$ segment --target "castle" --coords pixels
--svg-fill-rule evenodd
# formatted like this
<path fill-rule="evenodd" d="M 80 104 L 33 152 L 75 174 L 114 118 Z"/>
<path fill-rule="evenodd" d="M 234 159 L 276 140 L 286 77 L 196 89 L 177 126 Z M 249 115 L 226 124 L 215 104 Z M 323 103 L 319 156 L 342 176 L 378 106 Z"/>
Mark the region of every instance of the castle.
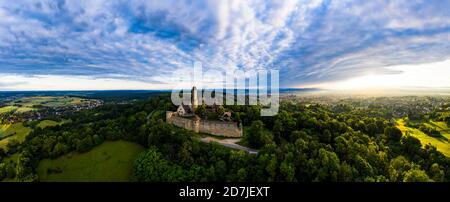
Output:
<path fill-rule="evenodd" d="M 195 112 L 198 106 L 198 101 L 197 88 L 194 86 L 191 91 L 191 102 L 189 106 L 183 103 L 178 107 L 176 112 L 166 111 L 166 122 L 186 129 L 191 130 L 197 133 L 205 133 L 219 136 L 228 137 L 242 137 L 243 131 L 242 124 L 238 124 L 237 122 L 224 121 L 214 120 L 202 120 Z M 224 112 L 223 116 L 231 118 L 231 112 Z"/>
<path fill-rule="evenodd" d="M 194 86 L 191 91 L 191 101 L 190 105 L 187 105 L 183 103 L 179 106 L 177 110 L 177 114 L 180 116 L 186 117 L 189 116 L 195 116 L 195 111 L 198 105 L 198 101 L 197 88 Z"/>

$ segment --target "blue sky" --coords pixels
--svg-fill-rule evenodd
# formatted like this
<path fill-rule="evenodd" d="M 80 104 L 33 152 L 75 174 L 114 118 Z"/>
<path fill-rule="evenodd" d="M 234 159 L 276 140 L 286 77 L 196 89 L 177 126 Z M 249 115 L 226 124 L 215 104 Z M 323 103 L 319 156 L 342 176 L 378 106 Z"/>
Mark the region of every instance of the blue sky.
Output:
<path fill-rule="evenodd" d="M 450 1 L 437 0 L 355 1 L 340 0 L 336 1 L 319 0 L 315 1 L 238 1 L 228 0 L 224 1 L 140 0 L 47 0 L 16 0 L 12 1 L 0 1 L 0 90 L 111 89 L 147 89 L 170 88 L 179 76 L 191 70 L 195 61 L 202 61 L 204 70 L 213 69 L 229 70 L 280 69 L 280 83 L 282 87 L 330 87 L 337 83 L 348 82 L 343 86 L 354 85 L 348 81 L 371 76 L 375 83 L 382 83 L 389 76 L 392 84 L 426 85 L 433 81 L 435 75 L 450 73 Z M 450 87 L 450 81 L 443 77 L 434 87 Z M 414 71 L 430 77 L 424 78 L 414 77 Z M 392 82 L 404 79 L 404 83 Z"/>

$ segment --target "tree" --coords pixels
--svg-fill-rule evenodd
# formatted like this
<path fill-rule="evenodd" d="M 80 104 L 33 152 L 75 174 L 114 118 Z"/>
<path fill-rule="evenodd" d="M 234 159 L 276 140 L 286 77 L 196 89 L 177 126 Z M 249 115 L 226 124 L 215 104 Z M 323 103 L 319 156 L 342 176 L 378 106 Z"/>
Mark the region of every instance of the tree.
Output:
<path fill-rule="evenodd" d="M 77 151 L 81 152 L 85 152 L 91 149 L 93 145 L 93 141 L 91 136 L 88 136 L 84 138 L 77 144 Z"/>
<path fill-rule="evenodd" d="M 394 126 L 388 126 L 387 128 L 386 126 L 384 133 L 389 141 L 396 142 L 400 141 L 402 134 L 401 130 Z"/>
<path fill-rule="evenodd" d="M 414 168 L 406 172 L 403 181 L 406 182 L 430 182 L 432 181 L 428 176 L 425 171 L 418 169 Z"/>
<path fill-rule="evenodd" d="M 357 171 L 363 176 L 372 176 L 373 174 L 373 169 L 369 162 L 358 154 L 357 154 L 354 160 L 355 164 L 354 166 Z"/>
<path fill-rule="evenodd" d="M 426 173 L 425 171 L 421 170 L 419 166 L 409 162 L 406 158 L 402 156 L 399 156 L 394 159 L 390 162 L 389 169 L 390 181 L 401 182 L 399 181 L 406 182 L 428 182 L 432 181 Z"/>
<path fill-rule="evenodd" d="M 445 172 L 441 168 L 438 163 L 433 163 L 430 169 L 430 174 L 432 179 L 436 182 L 443 182 L 445 177 Z"/>
<path fill-rule="evenodd" d="M 0 162 L 6 155 L 6 153 L 4 149 L 2 148 L 0 148 Z"/>
<path fill-rule="evenodd" d="M 194 164 L 194 160 L 192 156 L 191 155 L 192 148 L 190 143 L 189 142 L 184 142 L 178 152 L 178 158 L 182 165 L 192 165 L 193 162 Z"/>
<path fill-rule="evenodd" d="M 224 107 L 221 105 L 217 107 L 217 111 L 216 112 L 218 117 L 220 117 L 224 115 L 225 111 Z"/>
<path fill-rule="evenodd" d="M 179 167 L 175 165 L 170 164 L 170 162 L 163 158 L 163 156 L 158 152 L 156 148 L 150 147 L 147 151 L 140 154 L 138 156 L 134 163 L 133 170 L 134 176 L 138 181 L 155 182 L 170 182 L 181 181 L 183 176 L 183 170 Z"/>
<path fill-rule="evenodd" d="M 16 147 L 20 144 L 18 140 L 14 138 L 10 139 L 12 140 L 9 140 L 7 144 L 8 152 L 13 153 L 16 151 Z"/>
<path fill-rule="evenodd" d="M 6 176 L 6 164 L 4 163 L 0 163 L 0 181 L 2 181 Z"/>
<path fill-rule="evenodd" d="M 54 148 L 53 150 L 52 157 L 56 157 L 66 153 L 69 152 L 69 147 L 63 143 L 57 143 Z"/>
<path fill-rule="evenodd" d="M 212 164 L 207 170 L 206 168 L 206 171 L 204 175 L 206 179 L 206 181 L 217 181 L 216 173 L 215 168 Z"/>
<path fill-rule="evenodd" d="M 148 140 L 148 144 L 149 146 L 154 145 L 158 145 L 163 144 L 168 142 L 165 142 L 169 139 L 172 133 L 172 128 L 170 125 L 166 124 L 160 120 L 158 120 L 155 124 L 154 122 L 152 126 L 149 130 Z"/>
<path fill-rule="evenodd" d="M 237 173 L 237 181 L 240 182 L 247 182 L 248 174 L 247 169 L 243 168 L 240 168 Z"/>
<path fill-rule="evenodd" d="M 277 171 L 277 167 L 278 163 L 277 164 L 277 159 L 273 153 L 270 157 L 270 159 L 265 169 L 269 176 L 269 181 L 274 181 L 276 176 Z"/>
<path fill-rule="evenodd" d="M 327 143 L 330 143 L 332 135 L 330 131 L 327 129 L 325 129 L 321 134 L 320 132 L 320 137 L 319 135 L 321 142 Z"/>
<path fill-rule="evenodd" d="M 226 161 L 221 160 L 217 160 L 219 161 L 216 161 L 215 165 L 215 169 L 216 175 L 215 173 L 216 178 L 220 181 L 224 181 L 226 177 L 227 171 L 227 166 L 225 162 Z"/>
<path fill-rule="evenodd" d="M 96 134 L 97 135 L 93 135 L 92 140 L 93 140 L 93 144 L 95 145 L 99 145 L 104 141 L 102 137 L 103 136 L 100 136 Z"/>
<path fill-rule="evenodd" d="M 280 172 L 283 177 L 285 181 L 290 182 L 294 182 L 296 181 L 295 174 L 295 168 L 293 164 L 285 161 L 281 163 L 280 168 Z"/>
<path fill-rule="evenodd" d="M 145 123 L 147 121 L 146 117 L 147 119 L 147 113 L 145 111 L 141 111 L 141 112 L 135 114 L 134 117 L 136 122 L 134 124 L 136 125 L 134 125 L 136 128 Z"/>
<path fill-rule="evenodd" d="M 358 172 L 356 170 L 356 169 L 349 165 L 344 161 L 345 162 L 342 162 L 339 169 L 338 180 L 338 181 L 345 182 L 351 182 L 355 179 L 353 179 L 354 173 Z"/>
<path fill-rule="evenodd" d="M 16 175 L 15 165 L 12 163 L 8 163 L 10 164 L 6 164 L 6 177 L 10 179 L 14 178 Z"/>
<path fill-rule="evenodd" d="M 282 138 L 283 132 L 284 131 L 282 122 L 280 120 L 276 120 L 274 124 L 273 131 L 274 137 L 276 142 L 279 143 L 280 143 Z"/>
<path fill-rule="evenodd" d="M 244 139 L 246 140 L 250 147 L 257 148 L 259 148 L 263 146 L 272 142 L 273 138 L 273 137 L 270 133 L 266 132 L 264 128 L 264 124 L 262 121 L 258 120 L 259 121 L 254 121 L 250 127 L 247 134 L 245 134 Z"/>
<path fill-rule="evenodd" d="M 330 151 L 325 150 L 324 148 L 320 148 L 318 153 L 318 157 L 315 159 L 316 163 L 314 168 L 313 169 L 317 171 L 317 175 L 315 179 L 315 181 L 337 181 L 338 172 L 339 172 L 340 163 L 339 159 L 335 153 Z"/>
<path fill-rule="evenodd" d="M 16 168 L 16 176 L 19 181 L 29 181 L 30 178 L 34 178 L 32 170 L 32 163 L 31 161 L 32 157 L 30 153 L 26 152 L 23 152 L 19 154 L 19 155 Z"/>
<path fill-rule="evenodd" d="M 273 129 L 274 135 L 278 138 L 283 138 L 286 140 L 290 140 L 290 136 L 292 131 L 295 130 L 296 123 L 296 119 L 294 119 L 291 115 L 291 114 L 286 111 L 282 110 L 281 112 L 277 114 Z"/>
<path fill-rule="evenodd" d="M 404 157 L 403 156 L 399 156 L 391 160 L 389 167 L 389 177 L 390 181 L 394 182 L 398 182 L 402 181 L 406 172 L 412 168 L 412 166 L 410 162 Z"/>
<path fill-rule="evenodd" d="M 202 182 L 207 181 L 207 176 L 204 174 L 207 172 L 205 168 L 197 164 L 194 164 L 190 166 L 190 167 L 187 171 L 185 175 L 184 173 L 185 177 L 184 180 L 192 182 Z"/>
<path fill-rule="evenodd" d="M 376 134 L 378 130 L 377 125 L 375 123 L 371 123 L 367 125 L 367 133 L 372 136 L 376 135 Z"/>
<path fill-rule="evenodd" d="M 206 114 L 206 105 L 204 102 L 203 104 L 198 106 L 195 110 L 195 114 L 200 115 L 198 116 L 204 117 Z"/>
<path fill-rule="evenodd" d="M 420 140 L 416 138 L 409 135 L 406 136 L 402 138 L 402 143 L 406 153 L 410 155 L 411 156 L 415 155 L 413 154 L 418 154 L 422 146 Z"/>

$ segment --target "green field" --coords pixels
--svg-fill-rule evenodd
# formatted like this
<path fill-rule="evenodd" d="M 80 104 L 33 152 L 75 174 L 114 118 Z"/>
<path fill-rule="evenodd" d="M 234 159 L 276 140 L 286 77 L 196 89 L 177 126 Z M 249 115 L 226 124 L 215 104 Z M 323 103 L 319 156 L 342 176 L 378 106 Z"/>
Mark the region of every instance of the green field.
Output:
<path fill-rule="evenodd" d="M 124 141 L 116 141 L 112 142 L 106 142 L 85 153 L 72 153 L 52 160 L 48 159 L 42 160 L 39 164 L 37 171 L 40 181 L 89 181 L 130 181 L 132 176 L 132 169 L 133 163 L 137 155 L 145 149 L 142 146 L 132 143 Z M 49 173 L 48 170 L 60 170 L 60 173 Z"/>
<path fill-rule="evenodd" d="M 20 153 L 15 153 L 11 155 L 12 156 L 7 157 L 2 161 L 6 162 L 11 162 L 16 163 L 18 162 L 19 154 Z"/>
<path fill-rule="evenodd" d="M 16 140 L 20 143 L 24 141 L 26 137 L 31 131 L 31 129 L 27 127 L 24 127 L 22 123 L 11 124 L 6 125 L 2 125 L 0 129 L 0 139 L 1 137 L 0 144 L 0 148 L 2 148 L 6 149 L 7 144 L 12 140 Z"/>
<path fill-rule="evenodd" d="M 31 111 L 37 110 L 36 108 L 28 107 L 20 107 L 14 112 L 17 113 L 23 113 Z"/>
<path fill-rule="evenodd" d="M 39 128 L 44 128 L 54 126 L 61 125 L 65 123 L 70 122 L 70 120 L 64 120 L 60 122 L 55 121 L 51 120 L 44 120 L 42 121 L 38 124 L 35 126 Z"/>
<path fill-rule="evenodd" d="M 430 144 L 436 147 L 438 151 L 442 152 L 445 155 L 450 157 L 450 135 L 448 126 L 443 122 L 434 122 L 432 121 L 428 123 L 424 123 L 427 125 L 437 129 L 441 134 L 444 138 L 434 137 L 432 137 L 424 133 L 418 129 L 405 126 L 405 123 L 403 119 L 399 119 L 398 121 L 397 119 L 397 127 L 405 134 L 407 133 L 417 138 L 421 141 L 422 145 L 425 145 Z"/>
<path fill-rule="evenodd" d="M 10 103 L 8 104 L 13 105 L 19 105 L 22 107 L 27 107 L 31 108 L 36 105 L 40 105 L 48 107 L 61 107 L 65 106 L 81 104 L 82 103 L 82 99 L 81 98 L 73 97 L 68 97 L 64 96 L 64 97 L 43 96 L 42 96 L 38 96 L 34 97 L 27 97 L 21 98 Z"/>
<path fill-rule="evenodd" d="M 13 106 L 4 106 L 6 107 L 1 107 L 0 110 L 0 114 L 5 113 L 12 112 L 10 111 L 14 111 L 19 107 Z"/>
<path fill-rule="evenodd" d="M 80 98 L 75 97 L 71 97 L 63 96 L 65 97 L 42 96 L 37 96 L 35 97 L 26 97 L 15 100 L 6 104 L 10 106 L 8 106 L 0 108 L 0 114 L 3 113 L 7 113 L 13 111 L 16 113 L 23 113 L 35 110 L 37 110 L 36 106 L 53 107 L 60 107 L 78 105 L 84 102 L 84 100 Z"/>
<path fill-rule="evenodd" d="M 38 124 L 35 126 L 39 128 L 44 128 L 58 125 L 61 123 L 51 120 L 44 120 L 42 121 Z"/>
<path fill-rule="evenodd" d="M 425 123 L 425 125 L 430 126 L 428 127 L 434 128 L 439 131 L 442 135 L 448 139 L 450 139 L 450 129 L 445 122 L 440 122 L 430 121 L 429 123 Z"/>

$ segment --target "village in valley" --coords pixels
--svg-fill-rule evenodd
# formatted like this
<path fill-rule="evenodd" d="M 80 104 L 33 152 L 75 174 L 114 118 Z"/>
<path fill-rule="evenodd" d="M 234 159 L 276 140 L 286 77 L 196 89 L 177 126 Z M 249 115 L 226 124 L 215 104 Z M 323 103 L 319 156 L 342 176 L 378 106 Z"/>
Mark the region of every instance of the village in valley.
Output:
<path fill-rule="evenodd" d="M 0 148 L 6 151 L 14 148 L 21 143 L 26 140 L 27 136 L 32 132 L 33 128 L 43 128 L 49 126 L 55 126 L 72 121 L 69 119 L 64 119 L 64 116 L 70 115 L 80 111 L 93 109 L 103 105 L 103 101 L 98 99 L 89 99 L 70 96 L 17 96 L 3 97 L 0 101 Z"/>
<path fill-rule="evenodd" d="M 37 121 L 45 119 L 49 117 L 56 117 L 61 115 L 95 108 L 103 105 L 103 101 L 96 99 L 86 99 L 68 96 L 37 96 L 35 97 L 7 98 L 0 102 L 0 124 L 12 124 L 27 121 Z"/>

